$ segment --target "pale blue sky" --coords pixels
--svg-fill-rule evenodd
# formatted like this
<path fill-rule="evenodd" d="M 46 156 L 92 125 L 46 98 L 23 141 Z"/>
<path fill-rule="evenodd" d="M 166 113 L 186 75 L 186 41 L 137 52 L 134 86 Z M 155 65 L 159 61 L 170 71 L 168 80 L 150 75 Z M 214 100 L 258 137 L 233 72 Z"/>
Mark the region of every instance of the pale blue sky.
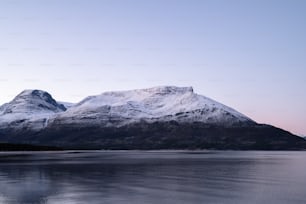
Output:
<path fill-rule="evenodd" d="M 49 91 L 57 100 L 77 102 L 88 95 L 98 94 L 104 91 L 143 88 L 160 85 L 193 86 L 197 93 L 205 95 L 232 107 L 261 123 L 269 123 L 299 134 L 306 134 L 306 11 L 306 1 L 300 0 L 139 0 L 0 0 L 0 104 L 7 102 L 24 89 L 34 88 Z"/>

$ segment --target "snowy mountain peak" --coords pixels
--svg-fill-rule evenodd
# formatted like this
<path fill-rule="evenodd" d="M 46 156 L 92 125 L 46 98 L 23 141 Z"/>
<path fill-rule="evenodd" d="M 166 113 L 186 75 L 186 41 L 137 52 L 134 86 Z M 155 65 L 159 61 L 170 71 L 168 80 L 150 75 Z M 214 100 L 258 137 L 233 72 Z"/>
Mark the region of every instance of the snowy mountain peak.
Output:
<path fill-rule="evenodd" d="M 27 89 L 23 91 L 14 98 L 23 97 L 36 97 L 34 96 L 44 98 L 48 97 L 48 98 L 52 96 L 48 93 L 44 91 L 35 89 L 34 90 L 30 89 Z"/>
<path fill-rule="evenodd" d="M 65 111 L 67 109 L 62 104 L 58 104 L 52 97 L 50 94 L 44 91 L 38 90 L 24 90 L 18 95 L 10 102 L 6 104 L 3 105 L 0 109 L 0 114 L 4 114 L 25 113 L 29 114 L 46 113 L 53 113 Z"/>

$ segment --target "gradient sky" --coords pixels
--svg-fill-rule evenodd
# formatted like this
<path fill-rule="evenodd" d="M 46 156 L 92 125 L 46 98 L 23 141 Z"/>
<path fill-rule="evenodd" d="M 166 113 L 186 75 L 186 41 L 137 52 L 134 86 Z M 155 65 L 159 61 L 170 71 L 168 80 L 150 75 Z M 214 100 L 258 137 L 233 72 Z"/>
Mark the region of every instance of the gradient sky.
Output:
<path fill-rule="evenodd" d="M 306 0 L 300 0 L 139 0 L 0 0 L 0 104 L 7 102 L 24 89 L 41 89 L 50 92 L 57 100 L 76 102 L 88 95 L 93 95 L 110 90 L 120 90 L 140 88 L 162 85 L 193 86 L 196 92 L 214 99 L 234 108 L 261 123 L 268 123 L 298 134 L 306 134 Z"/>

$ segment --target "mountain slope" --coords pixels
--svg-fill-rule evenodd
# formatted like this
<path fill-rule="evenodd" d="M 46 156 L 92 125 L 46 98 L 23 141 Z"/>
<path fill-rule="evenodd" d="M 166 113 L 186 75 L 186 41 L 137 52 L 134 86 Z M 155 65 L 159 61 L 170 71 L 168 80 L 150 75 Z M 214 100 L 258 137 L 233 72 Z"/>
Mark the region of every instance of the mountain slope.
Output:
<path fill-rule="evenodd" d="M 67 109 L 61 104 L 56 102 L 51 95 L 43 91 L 33 90 L 27 90 L 18 95 L 14 100 L 0 107 L 0 142 L 54 146 L 71 149 L 245 149 L 293 150 L 306 149 L 306 141 L 286 131 L 267 125 L 258 124 L 249 118 L 233 109 L 206 97 L 194 93 L 191 87 L 162 86 L 152 88 L 127 91 L 107 92 L 100 95 L 88 97 L 76 104 L 72 105 Z"/>

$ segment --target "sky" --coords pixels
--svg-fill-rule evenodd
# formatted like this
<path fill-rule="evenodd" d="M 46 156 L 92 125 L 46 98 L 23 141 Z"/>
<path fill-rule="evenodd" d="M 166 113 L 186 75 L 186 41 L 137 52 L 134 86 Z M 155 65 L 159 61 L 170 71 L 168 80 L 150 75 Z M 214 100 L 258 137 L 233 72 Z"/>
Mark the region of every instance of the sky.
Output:
<path fill-rule="evenodd" d="M 41 89 L 49 92 L 57 100 L 62 101 L 77 102 L 89 95 L 96 95 L 106 91 L 137 89 L 163 85 L 192 86 L 197 93 L 214 99 L 239 111 L 260 123 L 272 124 L 300 135 L 306 135 L 306 1 L 300 0 L 145 0 L 0 0 L 0 104 L 8 102 L 24 89 Z"/>

